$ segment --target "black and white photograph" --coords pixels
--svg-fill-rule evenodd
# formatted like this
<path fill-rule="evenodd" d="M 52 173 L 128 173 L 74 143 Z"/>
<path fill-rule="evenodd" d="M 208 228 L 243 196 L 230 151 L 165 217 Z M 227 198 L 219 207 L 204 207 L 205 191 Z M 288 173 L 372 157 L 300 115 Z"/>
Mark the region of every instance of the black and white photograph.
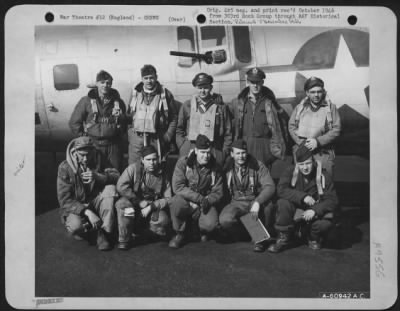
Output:
<path fill-rule="evenodd" d="M 214 6 L 56 6 L 16 6 L 6 15 L 5 30 L 5 79 L 6 291 L 8 303 L 17 308 L 197 309 L 346 308 L 389 308 L 397 298 L 397 260 L 396 19 L 391 10 L 382 7 Z"/>

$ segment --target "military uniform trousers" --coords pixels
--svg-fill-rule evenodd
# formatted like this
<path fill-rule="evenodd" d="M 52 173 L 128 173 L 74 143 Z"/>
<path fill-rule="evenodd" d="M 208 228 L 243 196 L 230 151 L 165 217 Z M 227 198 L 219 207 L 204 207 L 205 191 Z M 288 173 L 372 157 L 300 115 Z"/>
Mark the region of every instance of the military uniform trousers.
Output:
<path fill-rule="evenodd" d="M 135 132 L 133 128 L 128 129 L 128 139 L 129 143 L 128 152 L 128 164 L 132 164 L 141 160 L 141 151 L 144 145 L 146 138 L 146 143 L 153 146 L 158 151 L 159 155 L 163 156 L 162 150 L 159 150 L 161 145 L 159 144 L 159 140 L 157 134 L 143 133 L 139 133 Z"/>
<path fill-rule="evenodd" d="M 226 231 L 230 234 L 236 239 L 240 239 L 241 235 L 245 231 L 243 226 L 240 221 L 240 217 L 245 215 L 250 212 L 251 206 L 252 201 L 238 200 L 232 200 L 228 205 L 223 208 L 220 214 L 219 219 L 220 226 Z M 260 220 L 265 226 L 270 233 L 269 227 L 273 221 L 272 217 L 273 217 L 274 206 L 271 201 L 267 204 L 260 205 L 260 209 L 258 215 Z"/>
<path fill-rule="evenodd" d="M 270 148 L 270 138 L 266 137 L 261 137 L 243 136 L 243 139 L 246 140 L 247 144 L 247 149 L 248 153 L 258 160 L 260 161 L 270 170 L 273 162 L 275 158 L 272 154 Z"/>
<path fill-rule="evenodd" d="M 121 140 L 118 138 L 111 140 L 104 139 L 104 140 L 92 137 L 97 150 L 101 156 L 101 162 L 104 167 L 102 168 L 112 167 L 116 169 L 121 173 L 122 165 L 122 153 Z"/>
<path fill-rule="evenodd" d="M 117 213 L 118 225 L 118 230 L 119 234 L 118 241 L 121 242 L 128 242 L 131 238 L 132 233 L 139 233 L 146 229 L 150 229 L 154 233 L 159 236 L 164 236 L 167 234 L 170 224 L 170 219 L 168 215 L 168 212 L 164 210 L 160 210 L 156 221 L 151 219 L 155 211 L 150 212 L 145 219 L 141 213 L 141 210 L 139 206 L 134 206 L 131 201 L 124 197 L 121 197 L 116 203 L 115 205 Z M 134 208 L 135 211 L 134 216 L 125 216 L 124 212 L 126 208 Z"/>
<path fill-rule="evenodd" d="M 186 227 L 186 221 L 190 219 L 195 210 L 190 205 L 183 197 L 179 195 L 175 195 L 171 200 L 170 209 L 173 228 L 176 232 L 184 232 Z M 201 211 L 198 221 L 198 225 L 201 233 L 203 234 L 210 233 L 216 229 L 218 224 L 218 213 L 216 207 L 212 206 L 209 210 L 207 214 L 205 214 Z"/>
<path fill-rule="evenodd" d="M 293 219 L 297 208 L 303 209 L 303 207 L 299 206 L 285 199 L 279 199 L 277 203 L 278 206 L 277 211 L 275 227 L 278 231 L 283 232 L 287 232 L 293 230 L 295 223 Z M 314 240 L 319 238 L 330 230 L 334 225 L 331 219 L 323 219 L 314 218 L 308 225 L 310 229 L 310 238 Z"/>
<path fill-rule="evenodd" d="M 108 233 L 113 233 L 115 226 L 115 214 L 114 205 L 116 194 L 116 189 L 114 185 L 107 185 L 102 192 L 97 195 L 89 204 L 89 208 L 99 216 L 103 223 L 101 228 Z M 72 234 L 80 235 L 84 233 L 85 229 L 84 224 L 89 222 L 86 216 L 82 216 L 74 214 L 69 214 L 63 218 L 66 229 Z"/>

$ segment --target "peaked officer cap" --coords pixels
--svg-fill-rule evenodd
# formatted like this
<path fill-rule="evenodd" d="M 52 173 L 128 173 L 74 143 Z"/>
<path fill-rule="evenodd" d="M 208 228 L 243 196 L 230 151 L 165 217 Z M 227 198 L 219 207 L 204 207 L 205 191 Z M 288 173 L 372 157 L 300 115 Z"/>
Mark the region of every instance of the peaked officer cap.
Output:
<path fill-rule="evenodd" d="M 196 139 L 196 143 L 195 145 L 197 149 L 206 149 L 210 148 L 211 144 L 211 143 L 207 136 L 200 134 L 199 134 Z"/>
<path fill-rule="evenodd" d="M 256 67 L 249 69 L 246 74 L 247 76 L 247 80 L 251 81 L 252 82 L 258 82 L 263 80 L 267 77 L 266 76 L 264 72 L 264 71 L 257 67 Z"/>
<path fill-rule="evenodd" d="M 205 85 L 211 85 L 213 82 L 213 78 L 212 76 L 205 73 L 198 73 L 194 78 L 192 81 L 192 85 L 196 87 L 198 86 Z"/>
<path fill-rule="evenodd" d="M 143 77 L 149 75 L 156 75 L 157 73 L 156 69 L 153 65 L 149 64 L 145 64 L 141 69 L 141 76 Z"/>
<path fill-rule="evenodd" d="M 112 81 L 113 79 L 111 75 L 107 72 L 103 70 L 101 70 L 101 71 L 97 73 L 96 78 L 96 82 L 101 81 L 110 80 Z"/>
<path fill-rule="evenodd" d="M 309 77 L 311 78 L 307 79 L 304 85 L 304 90 L 307 91 L 312 88 L 318 86 L 323 88 L 324 86 L 324 82 L 320 78 L 314 77 Z"/>

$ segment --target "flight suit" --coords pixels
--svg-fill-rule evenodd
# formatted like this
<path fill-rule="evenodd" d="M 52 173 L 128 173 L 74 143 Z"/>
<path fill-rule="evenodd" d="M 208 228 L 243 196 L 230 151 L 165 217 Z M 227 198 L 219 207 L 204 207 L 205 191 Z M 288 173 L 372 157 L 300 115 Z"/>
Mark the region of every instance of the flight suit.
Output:
<path fill-rule="evenodd" d="M 128 111 L 129 116 L 131 119 L 132 123 L 128 131 L 129 148 L 128 151 L 128 161 L 130 165 L 141 159 L 140 152 L 143 146 L 152 144 L 158 150 L 161 160 L 164 160 L 167 153 L 170 147 L 169 145 L 173 140 L 175 136 L 178 113 L 173 96 L 170 91 L 158 84 L 153 92 L 148 93 L 143 90 L 143 83 L 139 83 L 134 89 L 130 101 L 130 105 Z"/>
<path fill-rule="evenodd" d="M 193 151 L 189 156 L 180 158 L 177 163 L 175 168 L 172 180 L 172 187 L 175 194 L 171 201 L 170 207 L 173 229 L 177 232 L 184 233 L 187 220 L 191 217 L 195 210 L 190 203 L 191 202 L 200 206 L 203 199 L 207 198 L 210 207 L 207 212 L 202 210 L 198 219 L 198 225 L 201 233 L 208 234 L 216 229 L 218 222 L 218 213 L 216 207 L 223 197 L 223 187 L 222 176 L 213 156 L 207 166 L 200 167 L 197 162 L 196 155 Z"/>
<path fill-rule="evenodd" d="M 248 155 L 247 161 L 245 165 L 242 169 L 236 168 L 232 158 L 230 158 L 228 168 L 226 175 L 227 184 L 231 199 L 229 204 L 223 208 L 219 217 L 219 222 L 222 228 L 229 233 L 235 238 L 239 238 L 240 217 L 250 212 L 252 202 L 257 201 L 260 205 L 259 217 L 260 216 L 267 228 L 269 226 L 271 213 L 273 207 L 270 201 L 275 192 L 275 185 L 268 169 L 263 163 Z"/>
<path fill-rule="evenodd" d="M 129 242 L 133 232 L 137 233 L 148 227 L 151 231 L 160 236 L 166 236 L 170 222 L 168 210 L 170 199 L 172 195 L 171 186 L 165 174 L 160 169 L 155 172 L 147 172 L 141 163 L 136 162 L 127 167 L 119 179 L 117 185 L 117 190 L 121 197 L 116 203 L 116 207 L 118 219 L 119 237 L 119 242 Z M 141 203 L 146 206 L 151 204 L 152 210 L 145 219 L 141 213 Z M 124 210 L 128 208 L 134 208 L 134 214 L 127 217 Z"/>
<path fill-rule="evenodd" d="M 82 97 L 74 109 L 69 121 L 70 128 L 74 135 L 78 136 L 87 135 L 92 138 L 98 151 L 102 157 L 101 163 L 104 164 L 103 170 L 106 167 L 113 167 L 120 171 L 122 168 L 122 138 L 126 128 L 126 110 L 125 105 L 117 90 L 111 89 L 104 99 L 100 99 L 97 88 L 90 90 L 87 96 Z M 114 106 L 121 110 L 119 116 L 112 115 Z"/>
<path fill-rule="evenodd" d="M 176 141 L 181 157 L 188 155 L 190 150 L 194 149 L 196 137 L 200 134 L 207 136 L 213 143 L 213 155 L 216 159 L 218 164 L 222 166 L 226 155 L 229 153 L 229 148 L 232 142 L 232 135 L 231 118 L 228 107 L 223 102 L 221 95 L 214 93 L 209 100 L 205 103 L 197 96 L 193 96 L 191 100 L 186 101 L 181 107 L 179 113 L 176 131 Z M 199 107 L 202 103 L 206 110 L 204 111 Z"/>
<path fill-rule="evenodd" d="M 114 231 L 115 221 L 114 203 L 117 195 L 115 185 L 120 175 L 118 171 L 114 168 L 101 169 L 100 161 L 101 158 L 99 154 L 96 163 L 89 163 L 88 167 L 97 172 L 102 179 L 94 181 L 90 184 L 84 184 L 81 176 L 82 170 L 71 158 L 70 150 L 67 150 L 67 158 L 59 165 L 57 179 L 57 194 L 58 200 L 61 210 L 61 219 L 67 230 L 74 235 L 80 235 L 84 234 L 86 230 L 85 226 L 88 222 L 88 218 L 83 214 L 86 209 L 91 209 L 100 217 L 103 223 L 102 227 L 106 232 L 110 234 Z"/>

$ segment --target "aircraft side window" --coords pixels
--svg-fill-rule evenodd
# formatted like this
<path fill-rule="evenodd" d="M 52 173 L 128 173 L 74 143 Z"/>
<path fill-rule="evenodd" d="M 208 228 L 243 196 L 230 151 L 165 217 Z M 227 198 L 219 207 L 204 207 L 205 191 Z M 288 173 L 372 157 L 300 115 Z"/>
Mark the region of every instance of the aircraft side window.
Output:
<path fill-rule="evenodd" d="M 53 67 L 53 71 L 54 85 L 55 89 L 60 91 L 65 90 L 71 90 L 79 88 L 79 81 L 78 66 L 75 64 L 60 64 L 62 65 L 57 65 Z"/>
<path fill-rule="evenodd" d="M 249 27 L 247 26 L 233 26 L 234 47 L 237 60 L 238 60 L 243 63 L 250 63 L 252 60 L 251 48 L 250 37 Z"/>
<path fill-rule="evenodd" d="M 205 27 L 201 27 L 201 40 L 202 48 L 205 49 L 214 47 L 219 46 L 226 45 L 226 36 L 225 27 L 223 26 L 203 26 Z"/>
<path fill-rule="evenodd" d="M 180 26 L 177 28 L 178 46 L 178 51 L 183 52 L 196 53 L 195 40 L 195 36 L 194 31 L 192 27 L 184 26 Z M 196 62 L 196 58 L 184 57 L 179 57 L 178 65 L 182 67 L 190 67 Z"/>

